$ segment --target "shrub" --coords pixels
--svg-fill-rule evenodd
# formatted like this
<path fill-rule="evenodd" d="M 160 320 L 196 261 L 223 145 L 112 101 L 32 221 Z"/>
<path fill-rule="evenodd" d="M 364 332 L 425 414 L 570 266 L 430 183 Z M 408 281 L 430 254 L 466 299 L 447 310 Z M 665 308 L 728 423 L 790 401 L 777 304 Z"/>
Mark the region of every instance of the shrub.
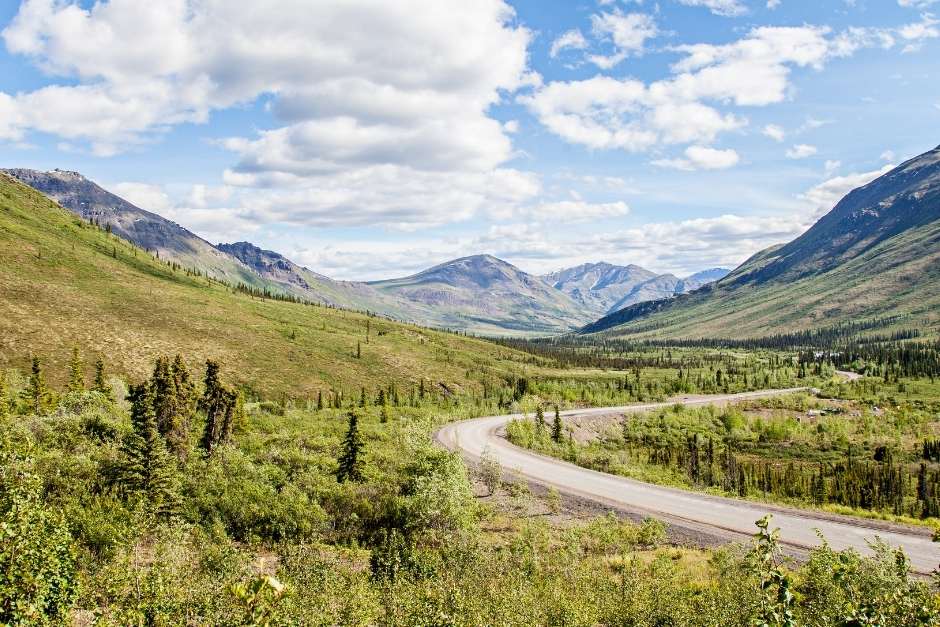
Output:
<path fill-rule="evenodd" d="M 55 625 L 64 623 L 77 594 L 74 551 L 72 540 L 62 516 L 43 502 L 41 482 L 38 476 L 30 472 L 28 460 L 18 458 L 8 452 L 0 451 L 0 623 L 7 625 Z"/>

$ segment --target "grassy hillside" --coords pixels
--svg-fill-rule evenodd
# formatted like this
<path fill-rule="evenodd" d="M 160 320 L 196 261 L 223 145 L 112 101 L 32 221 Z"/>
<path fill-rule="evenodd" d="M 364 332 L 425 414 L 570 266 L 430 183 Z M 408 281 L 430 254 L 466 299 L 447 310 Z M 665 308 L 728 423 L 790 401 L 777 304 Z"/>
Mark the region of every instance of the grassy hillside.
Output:
<path fill-rule="evenodd" d="M 716 287 L 680 297 L 660 307 L 659 314 L 635 317 L 638 310 L 630 308 L 587 328 L 587 332 L 603 332 L 611 336 L 692 338 L 709 337 L 736 338 L 753 337 L 813 328 L 824 328 L 845 321 L 902 316 L 896 326 L 917 329 L 935 335 L 940 318 L 940 222 L 909 231 L 885 241 L 849 262 L 827 273 L 796 282 L 749 285 L 733 289 Z"/>
<path fill-rule="evenodd" d="M 787 245 L 772 247 L 753 256 L 725 278 L 701 290 L 672 300 L 634 305 L 584 328 L 584 332 L 623 336 L 687 338 L 742 338 L 829 327 L 840 323 L 899 317 L 881 329 L 914 328 L 933 336 L 940 325 L 940 161 L 940 147 L 907 162 L 869 184 L 851 192 L 809 230 Z"/>
<path fill-rule="evenodd" d="M 409 387 L 425 377 L 434 387 L 441 383 L 451 387 L 474 385 L 481 371 L 500 372 L 521 371 L 525 355 L 481 341 L 333 309 L 260 299 L 234 293 L 223 285 L 173 269 L 121 239 L 88 224 L 34 190 L 0 174 L 0 367 L 23 366 L 33 350 L 61 373 L 72 345 L 101 354 L 112 369 L 139 378 L 150 368 L 155 355 L 180 352 L 191 359 L 219 358 L 231 377 L 266 394 L 312 395 L 333 387 L 352 393 L 362 385 L 370 388 L 393 383 Z M 361 358 L 354 357 L 361 342 Z"/>

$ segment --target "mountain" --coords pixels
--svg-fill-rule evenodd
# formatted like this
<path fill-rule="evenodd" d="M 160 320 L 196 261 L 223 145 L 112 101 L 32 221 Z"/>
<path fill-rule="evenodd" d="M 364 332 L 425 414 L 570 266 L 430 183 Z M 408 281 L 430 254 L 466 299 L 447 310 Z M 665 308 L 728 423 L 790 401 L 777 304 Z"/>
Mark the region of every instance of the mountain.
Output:
<path fill-rule="evenodd" d="M 108 228 L 116 235 L 166 260 L 171 260 L 188 269 L 197 269 L 206 275 L 233 285 L 242 284 L 273 293 L 289 294 L 304 300 L 349 309 L 372 312 L 403 321 L 486 334 L 540 334 L 569 331 L 597 316 L 592 312 L 584 312 L 566 296 L 504 262 L 496 260 L 490 265 L 504 269 L 504 281 L 490 290 L 472 286 L 473 272 L 487 273 L 482 264 L 478 268 L 464 267 L 468 275 L 461 277 L 458 271 L 446 276 L 443 268 L 457 269 L 463 260 L 456 260 L 412 277 L 370 285 L 363 282 L 337 281 L 300 266 L 277 252 L 262 249 L 248 242 L 213 245 L 178 224 L 138 207 L 103 188 L 76 172 L 57 170 L 46 172 L 24 169 L 9 169 L 0 171 L 39 191 L 81 217 Z M 424 282 L 419 290 L 408 284 L 412 279 Z"/>
<path fill-rule="evenodd" d="M 635 287 L 656 277 L 655 273 L 636 265 L 618 266 L 603 262 L 598 263 L 587 263 L 571 268 L 564 269 L 544 276 L 543 279 L 557 289 L 565 293 L 574 300 L 599 315 L 611 311 L 615 304 L 628 295 Z"/>
<path fill-rule="evenodd" d="M 582 329 L 586 333 L 603 332 L 617 336 L 716 337 L 753 337 L 791 331 L 832 326 L 845 321 L 884 320 L 883 328 L 915 327 L 935 335 L 940 323 L 940 147 L 906 162 L 868 184 L 849 193 L 831 211 L 795 240 L 757 253 L 724 278 L 697 291 L 672 300 L 638 304 L 612 314 Z"/>
<path fill-rule="evenodd" d="M 682 279 L 679 289 L 680 293 L 690 292 L 710 283 L 720 280 L 729 274 L 731 270 L 723 268 L 713 268 L 708 270 L 700 271 Z"/>
<path fill-rule="evenodd" d="M 602 262 L 584 264 L 552 273 L 543 277 L 550 284 L 598 315 L 610 313 L 636 303 L 666 298 L 696 289 L 725 275 L 730 271 L 719 268 L 703 271 L 682 279 L 670 274 L 658 274 L 636 265 L 619 266 Z"/>
<path fill-rule="evenodd" d="M 445 327 L 471 329 L 479 333 L 505 334 L 510 333 L 556 333 L 571 330 L 591 318 L 591 314 L 565 294 L 545 282 L 542 278 L 528 274 L 508 263 L 489 255 L 476 255 L 453 260 L 405 278 L 371 282 L 370 286 L 385 294 L 402 298 L 425 310 L 428 322 L 436 320 Z"/>
<path fill-rule="evenodd" d="M 151 373 L 155 356 L 181 353 L 193 367 L 208 358 L 220 360 L 227 377 L 270 397 L 316 398 L 317 391 L 343 390 L 347 397 L 358 397 L 361 385 L 372 391 L 393 383 L 406 391 L 423 380 L 453 388 L 480 386 L 478 375 L 481 363 L 496 377 L 531 370 L 530 356 L 480 340 L 421 328 L 333 308 L 254 298 L 202 277 L 196 277 L 79 218 L 35 190 L 0 173 L 0 368 L 28 369 L 30 353 L 40 356 L 55 386 L 63 384 L 71 346 L 81 347 L 87 364 L 100 354 L 110 371 L 137 381 Z M 361 344 L 361 356 L 356 358 L 357 344 Z"/>
<path fill-rule="evenodd" d="M 215 278 L 234 284 L 243 284 L 264 287 L 263 283 L 247 266 L 181 226 L 156 214 L 140 208 L 108 191 L 76 172 L 60 170 L 46 172 L 24 169 L 8 169 L 0 171 L 36 189 L 86 220 L 93 220 L 101 226 L 110 228 L 112 232 L 146 250 L 154 252 L 164 259 L 170 259 L 189 269 L 196 268 Z"/>

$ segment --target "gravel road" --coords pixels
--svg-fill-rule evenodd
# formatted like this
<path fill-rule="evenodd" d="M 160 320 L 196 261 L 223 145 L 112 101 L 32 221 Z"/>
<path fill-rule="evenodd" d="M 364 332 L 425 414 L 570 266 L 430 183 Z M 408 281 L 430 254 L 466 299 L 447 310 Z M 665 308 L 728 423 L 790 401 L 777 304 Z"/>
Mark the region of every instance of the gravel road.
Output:
<path fill-rule="evenodd" d="M 479 418 L 446 425 L 437 432 L 436 439 L 446 447 L 460 452 L 470 461 L 476 462 L 486 449 L 506 469 L 511 469 L 527 480 L 546 486 L 553 486 L 561 492 L 640 514 L 654 517 L 687 530 L 701 532 L 735 541 L 750 537 L 756 530 L 754 522 L 767 513 L 773 513 L 773 526 L 781 529 L 781 543 L 800 552 L 820 544 L 817 529 L 834 549 L 853 549 L 869 554 L 869 542 L 877 537 L 892 546 L 904 548 L 916 572 L 927 575 L 940 564 L 940 544 L 932 543 L 930 529 L 898 525 L 701 494 L 689 491 L 654 485 L 591 470 L 516 447 L 499 434 L 509 421 L 524 417 L 520 414 Z M 695 398 L 683 402 L 687 405 L 718 404 L 805 391 L 805 387 Z M 604 408 L 582 409 L 562 412 L 563 417 L 646 411 L 671 406 L 674 402 Z"/>

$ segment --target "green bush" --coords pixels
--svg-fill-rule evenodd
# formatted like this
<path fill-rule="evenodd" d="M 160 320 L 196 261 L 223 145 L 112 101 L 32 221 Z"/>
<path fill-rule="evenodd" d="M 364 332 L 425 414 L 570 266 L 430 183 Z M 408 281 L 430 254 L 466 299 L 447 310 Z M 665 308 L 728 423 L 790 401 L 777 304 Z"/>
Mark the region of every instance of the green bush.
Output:
<path fill-rule="evenodd" d="M 61 515 L 43 502 L 41 479 L 31 471 L 29 461 L 18 457 L 7 451 L 0 450 L 0 625 L 56 625 L 64 623 L 77 593 L 74 550 L 71 536 Z"/>

